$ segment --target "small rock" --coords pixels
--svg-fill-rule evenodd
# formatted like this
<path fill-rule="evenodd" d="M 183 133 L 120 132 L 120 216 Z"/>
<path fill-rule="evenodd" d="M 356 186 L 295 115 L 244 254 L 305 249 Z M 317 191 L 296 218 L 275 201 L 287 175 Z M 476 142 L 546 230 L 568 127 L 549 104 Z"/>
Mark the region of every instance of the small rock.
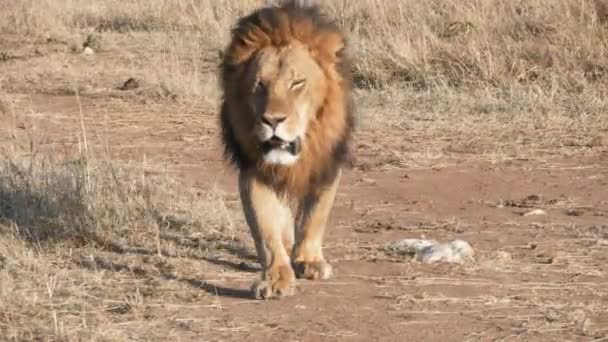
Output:
<path fill-rule="evenodd" d="M 531 203 L 536 203 L 540 201 L 541 200 L 541 196 L 536 194 L 534 194 L 527 196 L 523 201 L 523 202 L 528 203 L 533 202 Z"/>
<path fill-rule="evenodd" d="M 433 245 L 437 244 L 437 242 L 433 240 L 413 239 L 404 239 L 395 242 L 391 244 L 386 248 L 388 251 L 398 255 L 414 255 L 418 253 L 423 249 Z"/>
<path fill-rule="evenodd" d="M 374 179 L 368 178 L 362 178 L 361 177 L 360 182 L 364 183 L 368 185 L 376 185 L 376 181 Z"/>
<path fill-rule="evenodd" d="M 414 255 L 417 260 L 426 263 L 433 263 L 441 261 L 451 263 L 461 263 L 474 257 L 474 251 L 468 242 L 461 240 L 457 240 L 447 243 L 441 244 L 434 240 L 412 239 L 403 239 L 389 245 L 386 249 L 388 252 L 399 255 Z"/>
<path fill-rule="evenodd" d="M 437 244 L 426 247 L 418 253 L 417 259 L 425 263 L 434 263 L 440 261 L 451 263 L 461 263 L 468 259 L 472 259 L 474 252 L 471 246 L 466 241 L 460 240 L 455 240 L 446 244 Z"/>
<path fill-rule="evenodd" d="M 608 246 L 608 239 L 602 239 L 598 240 L 597 244 L 600 246 Z"/>
<path fill-rule="evenodd" d="M 547 322 L 552 323 L 557 321 L 561 318 L 561 314 L 553 309 L 549 309 L 546 313 L 545 311 L 545 319 Z"/>
<path fill-rule="evenodd" d="M 547 212 L 541 209 L 536 209 L 529 212 L 523 214 L 523 216 L 538 216 L 547 215 Z"/>
<path fill-rule="evenodd" d="M 455 240 L 449 243 L 449 244 L 452 249 L 455 253 L 459 255 L 463 258 L 472 258 L 474 255 L 474 251 L 470 244 L 467 242 L 463 240 Z"/>
<path fill-rule="evenodd" d="M 131 77 L 120 87 L 120 90 L 131 90 L 139 88 L 139 83 L 135 78 Z"/>
<path fill-rule="evenodd" d="M 585 213 L 582 210 L 574 209 L 571 208 L 566 211 L 566 215 L 571 216 L 581 216 Z"/>
<path fill-rule="evenodd" d="M 587 318 L 583 321 L 583 325 L 582 329 L 583 333 L 587 334 L 588 335 L 593 335 L 592 331 L 592 323 L 590 319 L 588 318 Z"/>
<path fill-rule="evenodd" d="M 585 320 L 587 315 L 586 315 L 585 311 L 581 309 L 576 309 L 578 310 L 575 310 L 569 314 L 570 318 L 574 320 L 575 322 L 583 324 Z"/>
<path fill-rule="evenodd" d="M 536 258 L 537 262 L 541 264 L 552 264 L 554 260 L 555 259 L 551 256 L 549 256 L 544 254 L 540 254 L 536 256 Z"/>
<path fill-rule="evenodd" d="M 417 254 L 417 260 L 426 263 L 434 263 L 439 261 L 454 262 L 459 258 L 454 254 L 452 249 L 446 244 L 437 244 L 426 247 Z"/>
<path fill-rule="evenodd" d="M 591 141 L 590 146 L 593 147 L 607 147 L 608 145 L 608 134 L 602 134 L 604 135 L 599 135 L 597 136 Z"/>
<path fill-rule="evenodd" d="M 498 261 L 503 262 L 508 262 L 512 261 L 512 254 L 504 251 L 497 251 L 495 257 Z"/>
<path fill-rule="evenodd" d="M 86 55 L 92 55 L 96 52 L 91 48 L 89 47 L 85 47 L 83 50 L 83 54 Z"/>

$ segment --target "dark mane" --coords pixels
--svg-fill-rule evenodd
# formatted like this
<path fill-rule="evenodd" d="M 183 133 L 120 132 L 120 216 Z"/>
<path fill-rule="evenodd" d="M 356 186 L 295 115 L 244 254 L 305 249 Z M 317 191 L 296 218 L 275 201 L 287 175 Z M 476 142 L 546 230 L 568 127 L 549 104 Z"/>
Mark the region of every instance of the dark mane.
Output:
<path fill-rule="evenodd" d="M 312 183 L 325 183 L 325 178 L 332 178 L 337 169 L 348 158 L 349 150 L 348 145 L 354 125 L 353 105 L 350 97 L 351 77 L 350 64 L 345 52 L 345 42 L 339 28 L 332 20 L 322 13 L 319 6 L 303 5 L 298 1 L 287 1 L 280 5 L 261 8 L 238 20 L 232 31 L 231 41 L 224 52 L 220 68 L 220 79 L 222 90 L 224 91 L 220 119 L 225 156 L 239 169 L 254 167 L 256 162 L 239 144 L 236 133 L 231 125 L 231 118 L 243 108 L 234 108 L 242 105 L 234 103 L 244 98 L 243 77 L 256 53 L 267 46 L 284 46 L 295 40 L 305 44 L 313 53 L 318 63 L 326 69 L 332 69 L 330 73 L 337 74 L 336 87 L 340 87 L 343 91 L 344 114 L 345 126 L 339 140 L 331 146 L 327 146 L 329 156 L 325 166 L 314 175 L 310 175 Z"/>

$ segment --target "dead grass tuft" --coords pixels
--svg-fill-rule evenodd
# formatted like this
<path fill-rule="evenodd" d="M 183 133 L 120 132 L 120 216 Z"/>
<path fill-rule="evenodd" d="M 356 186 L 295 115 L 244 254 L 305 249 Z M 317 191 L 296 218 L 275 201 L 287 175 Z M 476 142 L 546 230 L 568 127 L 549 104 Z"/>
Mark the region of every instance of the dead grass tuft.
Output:
<path fill-rule="evenodd" d="M 16 226 L 20 236 L 36 243 L 69 239 L 86 243 L 93 239 L 112 236 L 118 232 L 143 230 L 154 231 L 175 221 L 181 222 L 182 226 L 197 230 L 230 234 L 232 222 L 220 197 L 210 194 L 197 194 L 176 191 L 177 182 L 161 177 L 151 177 L 143 170 L 140 175 L 134 175 L 132 170 L 122 169 L 107 161 L 95 162 L 82 158 L 70 160 L 57 160 L 48 155 L 36 154 L 32 157 L 20 158 L 5 152 L 0 170 L 0 216 L 4 221 Z"/>
<path fill-rule="evenodd" d="M 107 160 L 66 159 L 36 152 L 26 155 L 5 148 L 0 167 L 0 335 L 11 340 L 52 339 L 56 340 L 87 339 L 129 339 L 130 334 L 120 326 L 105 332 L 103 327 L 122 321 L 116 317 L 154 321 L 152 303 L 163 300 L 163 286 L 174 287 L 187 294 L 189 288 L 200 294 L 204 281 L 199 273 L 192 274 L 190 263 L 182 256 L 204 260 L 205 240 L 222 242 L 229 247 L 233 230 L 232 217 L 220 193 L 212 189 L 202 192 L 188 191 L 166 176 L 153 176 L 137 168 L 120 167 Z M 197 239 L 195 246 L 172 241 L 170 237 L 178 234 L 185 239 Z M 165 283 L 150 281 L 154 276 L 170 281 Z M 199 242 L 197 236 L 206 237 Z M 167 317 L 159 317 L 164 323 Z"/>

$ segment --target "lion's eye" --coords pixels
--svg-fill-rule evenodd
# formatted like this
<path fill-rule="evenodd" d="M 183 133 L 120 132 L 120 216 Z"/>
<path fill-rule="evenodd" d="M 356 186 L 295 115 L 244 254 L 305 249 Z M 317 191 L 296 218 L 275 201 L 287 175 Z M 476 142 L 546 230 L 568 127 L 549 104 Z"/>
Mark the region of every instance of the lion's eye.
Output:
<path fill-rule="evenodd" d="M 290 86 L 290 89 L 294 90 L 302 88 L 305 85 L 306 81 L 305 79 L 299 79 L 294 81 L 293 81 Z"/>

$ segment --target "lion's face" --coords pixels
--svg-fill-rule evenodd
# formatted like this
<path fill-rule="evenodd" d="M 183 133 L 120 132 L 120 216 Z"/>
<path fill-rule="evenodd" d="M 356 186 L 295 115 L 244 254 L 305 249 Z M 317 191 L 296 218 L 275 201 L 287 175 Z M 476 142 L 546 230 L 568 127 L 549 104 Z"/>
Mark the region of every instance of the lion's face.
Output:
<path fill-rule="evenodd" d="M 323 96 L 327 87 L 324 73 L 305 46 L 295 41 L 288 45 L 280 47 L 269 46 L 259 51 L 253 60 L 246 78 L 247 96 L 246 102 L 249 107 L 253 126 L 253 135 L 257 140 L 264 162 L 269 164 L 286 165 L 293 165 L 297 160 L 303 146 L 306 142 L 306 133 L 310 123 L 318 111 L 324 100 Z"/>

